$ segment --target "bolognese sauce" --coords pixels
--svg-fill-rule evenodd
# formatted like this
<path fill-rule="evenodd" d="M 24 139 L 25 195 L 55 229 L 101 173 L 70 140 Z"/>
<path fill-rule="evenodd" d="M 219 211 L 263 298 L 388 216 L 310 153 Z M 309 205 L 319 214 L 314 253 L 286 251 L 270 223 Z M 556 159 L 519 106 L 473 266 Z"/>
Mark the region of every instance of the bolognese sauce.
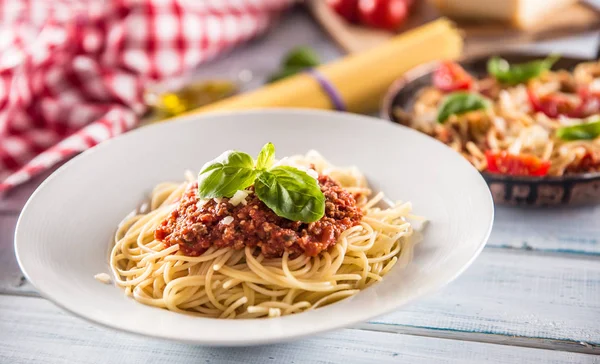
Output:
<path fill-rule="evenodd" d="M 285 251 L 294 257 L 303 253 L 308 256 L 314 256 L 334 245 L 342 232 L 349 228 L 358 224 L 362 218 L 362 211 L 357 207 L 355 198 L 327 175 L 320 175 L 317 180 L 325 197 L 325 214 L 320 220 L 310 223 L 289 220 L 278 216 L 254 195 L 252 186 L 248 189 L 250 193 L 245 200 L 235 206 L 226 198 L 209 200 L 200 205 L 197 193 L 198 187 L 197 183 L 191 184 L 184 194 L 178 206 L 155 230 L 155 238 L 169 246 L 178 244 L 181 252 L 188 256 L 199 256 L 212 246 L 219 248 L 229 247 L 238 250 L 247 246 L 260 248 L 263 255 L 268 258 L 282 257 Z"/>

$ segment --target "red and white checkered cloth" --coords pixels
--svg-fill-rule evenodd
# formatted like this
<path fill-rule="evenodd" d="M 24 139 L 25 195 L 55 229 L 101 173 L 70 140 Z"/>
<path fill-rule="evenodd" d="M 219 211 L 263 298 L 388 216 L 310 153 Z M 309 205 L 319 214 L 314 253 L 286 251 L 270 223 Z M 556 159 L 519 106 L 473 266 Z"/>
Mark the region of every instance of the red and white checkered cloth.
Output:
<path fill-rule="evenodd" d="M 265 30 L 276 15 L 294 0 L 0 0 L 0 192 L 26 181 L 40 172 L 88 148 L 134 127 L 144 111 L 143 90 L 148 83 L 179 75 L 234 45 L 247 40 Z"/>

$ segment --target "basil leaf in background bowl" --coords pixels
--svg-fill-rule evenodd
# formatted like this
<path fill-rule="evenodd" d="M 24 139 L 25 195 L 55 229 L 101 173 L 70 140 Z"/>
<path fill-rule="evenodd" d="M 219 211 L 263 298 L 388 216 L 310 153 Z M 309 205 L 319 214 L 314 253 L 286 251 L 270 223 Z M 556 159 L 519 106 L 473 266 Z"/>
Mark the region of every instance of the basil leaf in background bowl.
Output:
<path fill-rule="evenodd" d="M 254 185 L 256 196 L 279 216 L 294 221 L 301 221 L 307 223 L 317 221 L 324 215 L 325 209 L 325 198 L 316 180 L 304 172 L 292 167 L 286 166 L 280 166 L 260 173 L 257 178 Z"/>
<path fill-rule="evenodd" d="M 312 48 L 305 46 L 299 46 L 289 51 L 288 53 L 284 58 L 282 64 L 283 68 L 293 67 L 297 67 L 308 68 L 317 66 L 321 63 L 317 54 Z"/>
<path fill-rule="evenodd" d="M 600 120 L 592 122 L 585 123 L 569 126 L 561 127 L 556 130 L 556 136 L 561 139 L 566 141 L 579 140 L 592 140 L 600 136 Z"/>
<path fill-rule="evenodd" d="M 253 183 L 257 173 L 254 168 L 254 161 L 252 157 L 246 153 L 235 151 L 226 151 L 215 159 L 205 164 L 202 168 L 198 176 L 198 184 L 199 198 L 231 197 L 236 191 L 245 189 Z"/>
<path fill-rule="evenodd" d="M 501 83 L 512 85 L 523 83 L 529 80 L 537 77 L 543 72 L 551 69 L 552 65 L 561 57 L 558 55 L 552 55 L 542 60 L 537 60 L 520 64 L 510 65 L 509 62 L 502 58 L 496 56 L 491 58 L 490 59 L 487 64 L 487 69 L 488 73 Z"/>
<path fill-rule="evenodd" d="M 273 144 L 269 142 L 269 143 L 265 144 L 259 153 L 256 162 L 256 168 L 260 170 L 270 168 L 274 164 L 275 156 L 275 148 Z"/>
<path fill-rule="evenodd" d="M 442 105 L 438 108 L 437 123 L 444 123 L 450 116 L 463 114 L 472 111 L 483 109 L 487 109 L 490 105 L 490 101 L 478 94 L 466 92 L 455 92 L 450 94 L 443 100 Z"/>
<path fill-rule="evenodd" d="M 312 48 L 305 46 L 299 46 L 289 51 L 283 58 L 281 63 L 281 67 L 278 71 L 274 73 L 268 78 L 267 83 L 272 83 L 296 74 L 310 68 L 318 66 L 320 62 L 318 55 Z"/>

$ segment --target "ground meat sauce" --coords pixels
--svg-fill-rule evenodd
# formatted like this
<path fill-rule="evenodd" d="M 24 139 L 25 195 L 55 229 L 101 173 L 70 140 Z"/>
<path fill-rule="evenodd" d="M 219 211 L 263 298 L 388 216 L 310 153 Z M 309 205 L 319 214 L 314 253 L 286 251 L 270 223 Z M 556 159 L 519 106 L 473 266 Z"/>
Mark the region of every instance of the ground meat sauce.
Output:
<path fill-rule="evenodd" d="M 266 257 L 281 257 L 286 250 L 293 258 L 303 253 L 309 256 L 314 256 L 334 245 L 342 232 L 360 222 L 362 215 L 353 196 L 328 176 L 320 175 L 318 181 L 325 198 L 325 215 L 318 221 L 310 223 L 295 222 L 278 216 L 252 193 L 246 199 L 246 204 L 231 205 L 226 197 L 217 203 L 213 198 L 198 208 L 197 183 L 192 184 L 183 196 L 178 206 L 159 226 L 155 232 L 156 239 L 170 245 L 178 244 L 182 253 L 189 256 L 199 256 L 211 246 L 242 249 L 246 246 L 258 246 Z M 234 218 L 228 225 L 222 221 L 227 215 Z"/>

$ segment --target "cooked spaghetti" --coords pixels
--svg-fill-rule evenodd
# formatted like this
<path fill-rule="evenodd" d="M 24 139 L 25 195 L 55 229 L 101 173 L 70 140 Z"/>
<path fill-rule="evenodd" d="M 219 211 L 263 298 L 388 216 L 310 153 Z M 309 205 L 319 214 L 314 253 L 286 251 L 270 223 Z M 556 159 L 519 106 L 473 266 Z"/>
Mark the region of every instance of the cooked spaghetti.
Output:
<path fill-rule="evenodd" d="M 398 121 L 432 136 L 448 145 L 461 154 L 481 171 L 511 175 L 532 176 L 557 176 L 600 171 L 600 62 L 581 63 L 571 72 L 564 70 L 549 70 L 555 59 L 542 60 L 514 66 L 496 57 L 488 62 L 488 75 L 477 80 L 456 63 L 448 62 L 442 63 L 433 75 L 433 85 L 419 91 L 411 110 L 395 109 L 394 114 Z M 463 108 L 462 112 L 450 112 L 447 118 L 440 115 L 442 104 L 458 93 L 468 93 L 472 95 L 471 102 L 478 97 L 488 101 L 477 106 Z M 460 99 L 452 106 L 460 108 Z"/>
<path fill-rule="evenodd" d="M 255 199 L 252 186 L 230 198 L 197 199 L 198 184 L 191 175 L 185 183 L 161 183 L 152 190 L 149 204 L 124 219 L 119 225 L 110 257 L 110 263 L 116 283 L 138 302 L 182 313 L 213 318 L 253 318 L 282 316 L 314 309 L 344 299 L 377 282 L 395 266 L 405 267 L 411 259 L 416 235 L 408 219 L 413 218 L 409 201 L 386 205 L 383 193 L 378 193 L 373 197 L 364 177 L 356 168 L 335 168 L 314 152 L 305 155 L 288 158 L 278 162 L 319 174 L 318 180 L 325 197 L 325 215 L 319 220 L 308 224 L 278 218 L 259 201 Z M 253 225 L 251 232 L 245 227 Z M 333 226 L 340 227 L 337 234 Z"/>

